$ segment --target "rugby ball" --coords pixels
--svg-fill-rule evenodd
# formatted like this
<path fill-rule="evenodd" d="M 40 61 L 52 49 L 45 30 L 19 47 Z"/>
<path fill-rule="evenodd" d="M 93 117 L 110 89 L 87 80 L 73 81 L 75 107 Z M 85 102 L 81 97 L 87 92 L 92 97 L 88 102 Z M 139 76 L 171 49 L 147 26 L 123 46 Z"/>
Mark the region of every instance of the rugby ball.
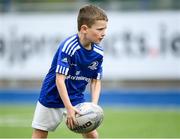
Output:
<path fill-rule="evenodd" d="M 83 102 L 85 103 L 81 103 L 75 106 L 75 108 L 77 108 L 79 110 L 80 114 L 76 115 L 76 119 L 78 124 L 72 129 L 69 129 L 72 131 L 76 133 L 87 133 L 92 131 L 96 129 L 102 122 L 104 117 L 103 110 L 100 106 L 90 102 Z"/>

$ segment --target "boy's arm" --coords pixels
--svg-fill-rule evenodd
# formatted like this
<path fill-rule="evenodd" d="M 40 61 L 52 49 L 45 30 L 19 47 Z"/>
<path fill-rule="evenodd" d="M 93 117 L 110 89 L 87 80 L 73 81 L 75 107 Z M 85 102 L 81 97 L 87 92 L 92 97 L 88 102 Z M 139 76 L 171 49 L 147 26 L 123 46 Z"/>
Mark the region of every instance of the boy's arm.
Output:
<path fill-rule="evenodd" d="M 93 103 L 98 104 L 99 97 L 101 89 L 101 80 L 96 79 L 92 79 L 91 81 L 90 88 L 92 100 Z"/>
<path fill-rule="evenodd" d="M 56 77 L 56 85 L 58 89 L 59 94 L 64 104 L 66 109 L 71 109 L 73 107 L 70 101 L 67 91 L 65 83 L 65 80 L 66 76 L 62 74 L 58 74 L 57 72 Z"/>
<path fill-rule="evenodd" d="M 56 77 L 56 85 L 58 89 L 59 94 L 64 104 L 67 111 L 67 123 L 70 128 L 73 128 L 73 124 L 74 125 L 76 124 L 75 115 L 77 113 L 79 113 L 72 105 L 69 98 L 67 90 L 65 83 L 65 80 L 66 76 L 62 74 L 58 74 L 57 72 Z"/>

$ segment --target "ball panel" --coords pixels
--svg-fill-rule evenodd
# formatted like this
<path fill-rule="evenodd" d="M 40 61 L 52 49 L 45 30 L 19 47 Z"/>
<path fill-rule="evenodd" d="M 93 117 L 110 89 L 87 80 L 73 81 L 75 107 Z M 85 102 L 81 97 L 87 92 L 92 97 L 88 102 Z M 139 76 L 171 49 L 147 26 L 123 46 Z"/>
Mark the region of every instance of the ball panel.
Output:
<path fill-rule="evenodd" d="M 80 112 L 80 115 L 76 115 L 76 118 L 78 125 L 76 126 L 72 129 L 69 129 L 72 131 L 78 133 L 87 133 L 95 129 L 102 123 L 104 115 L 103 116 L 103 111 L 101 107 L 95 104 L 88 102 L 83 102 L 85 103 L 81 103 L 75 106 Z"/>

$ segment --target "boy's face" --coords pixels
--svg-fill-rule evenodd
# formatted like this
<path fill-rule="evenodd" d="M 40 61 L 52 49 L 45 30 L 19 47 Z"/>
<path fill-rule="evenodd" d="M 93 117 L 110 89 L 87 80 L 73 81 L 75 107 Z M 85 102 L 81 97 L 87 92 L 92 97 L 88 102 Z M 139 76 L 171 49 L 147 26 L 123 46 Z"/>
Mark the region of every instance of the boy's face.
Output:
<path fill-rule="evenodd" d="M 107 21 L 103 20 L 98 20 L 89 28 L 87 28 L 86 37 L 86 39 L 90 42 L 96 43 L 100 43 L 103 38 L 104 38 L 106 29 L 107 27 Z"/>

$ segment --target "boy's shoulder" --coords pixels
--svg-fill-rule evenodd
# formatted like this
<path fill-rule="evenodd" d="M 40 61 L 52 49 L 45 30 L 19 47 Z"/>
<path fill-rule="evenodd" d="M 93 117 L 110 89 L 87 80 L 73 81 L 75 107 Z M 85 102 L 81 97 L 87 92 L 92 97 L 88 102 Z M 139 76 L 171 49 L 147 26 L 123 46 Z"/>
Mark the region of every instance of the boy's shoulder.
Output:
<path fill-rule="evenodd" d="M 75 34 L 70 36 L 69 36 L 64 39 L 61 43 L 61 44 L 65 44 L 66 42 L 66 44 L 71 42 L 72 41 L 79 39 L 78 38 L 77 34 Z"/>
<path fill-rule="evenodd" d="M 61 51 L 65 51 L 65 49 L 66 49 L 70 46 L 68 45 L 73 45 L 73 44 L 78 42 L 78 39 L 77 34 L 73 34 L 75 35 L 72 35 L 66 38 L 60 42 L 59 47 L 61 49 L 63 50 Z"/>
<path fill-rule="evenodd" d="M 100 45 L 96 43 L 92 44 L 94 45 L 94 47 L 103 51 L 103 47 Z"/>
<path fill-rule="evenodd" d="M 103 47 L 98 44 L 95 43 L 93 44 L 94 48 L 93 46 L 94 51 L 103 56 L 104 55 L 103 48 Z"/>

